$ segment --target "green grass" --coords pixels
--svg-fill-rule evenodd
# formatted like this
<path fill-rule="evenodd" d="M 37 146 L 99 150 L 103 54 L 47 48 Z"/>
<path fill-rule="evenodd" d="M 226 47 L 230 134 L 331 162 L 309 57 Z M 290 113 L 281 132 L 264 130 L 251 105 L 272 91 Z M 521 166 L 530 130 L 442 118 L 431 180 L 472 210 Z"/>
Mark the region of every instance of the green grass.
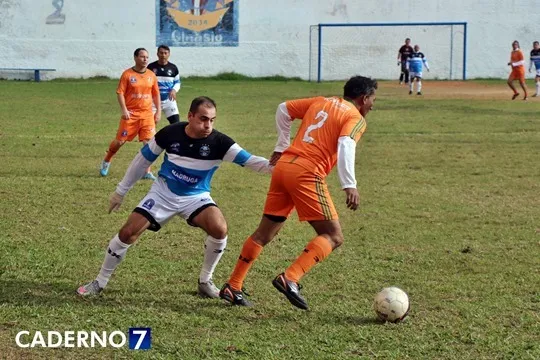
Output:
<path fill-rule="evenodd" d="M 295 258 L 313 235 L 312 230 L 293 216 L 273 243 L 267 246 L 245 282 L 256 308 L 231 308 L 218 301 L 198 299 L 195 295 L 197 277 L 202 259 L 204 233 L 176 219 L 158 233 L 146 233 L 129 252 L 101 298 L 89 301 L 75 297 L 76 287 L 96 276 L 107 244 L 148 189 L 150 184 L 140 181 L 128 195 L 120 213 L 107 215 L 108 199 L 140 145 L 127 144 L 113 161 L 109 178 L 98 177 L 98 165 L 117 128 L 119 112 L 114 93 L 117 81 L 104 81 L 0 82 L 0 157 L 0 198 L 3 208 L 0 225 L 0 358 L 30 359 L 73 358 L 200 359 L 540 359 L 540 196 L 540 101 L 518 102 L 484 99 L 430 99 L 430 82 L 424 83 L 425 98 L 410 98 L 404 89 L 381 83 L 375 110 L 368 117 L 368 129 L 357 149 L 356 171 L 362 200 L 359 212 L 347 211 L 335 172 L 327 179 L 344 228 L 345 244 L 303 279 L 304 293 L 312 309 L 307 313 L 294 308 L 274 290 L 269 281 Z M 283 99 L 341 93 L 342 83 L 313 84 L 297 81 L 219 81 L 195 79 L 185 82 L 178 99 L 183 116 L 193 96 L 211 95 L 218 103 L 217 127 L 254 154 L 269 156 L 275 143 L 274 111 Z M 232 269 L 244 240 L 258 224 L 270 178 L 227 163 L 214 176 L 212 195 L 229 221 L 229 246 L 216 272 L 216 283 L 224 282 Z M 14 339 L 18 331 L 125 330 L 138 325 L 153 328 L 153 349 L 147 352 L 107 349 L 17 349 Z M 371 307 L 375 292 L 386 286 L 397 285 L 409 293 L 412 306 L 409 319 L 401 324 L 379 324 Z M 502 86 L 503 82 L 490 82 L 492 86 Z"/>

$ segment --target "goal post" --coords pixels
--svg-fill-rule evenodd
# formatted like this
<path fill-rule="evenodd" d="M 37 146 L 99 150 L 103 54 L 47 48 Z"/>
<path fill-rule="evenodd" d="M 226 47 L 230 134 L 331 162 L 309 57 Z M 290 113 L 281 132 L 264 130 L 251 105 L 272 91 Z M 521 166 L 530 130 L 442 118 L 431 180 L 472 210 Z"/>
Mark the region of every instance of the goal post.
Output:
<path fill-rule="evenodd" d="M 467 79 L 467 22 L 390 22 L 388 23 L 324 23 L 310 26 L 309 43 L 309 81 L 336 80 L 343 80 L 354 74 L 363 74 L 382 79 L 398 79 L 400 70 L 397 66 L 397 56 L 399 47 L 404 44 L 404 38 L 411 38 L 411 45 L 420 45 L 420 51 L 424 53 L 429 63 L 431 72 L 429 77 L 440 79 Z"/>

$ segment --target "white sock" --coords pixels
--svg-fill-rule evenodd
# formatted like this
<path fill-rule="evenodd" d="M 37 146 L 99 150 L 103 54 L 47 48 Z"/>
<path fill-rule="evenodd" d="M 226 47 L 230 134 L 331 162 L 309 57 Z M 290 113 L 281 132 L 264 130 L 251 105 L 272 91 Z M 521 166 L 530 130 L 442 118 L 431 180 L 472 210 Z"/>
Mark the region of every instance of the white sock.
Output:
<path fill-rule="evenodd" d="M 540 95 L 540 81 L 538 82 L 536 82 L 536 94 L 539 95 Z"/>
<path fill-rule="evenodd" d="M 418 90 L 416 91 L 421 92 L 422 84 L 422 83 L 419 79 L 417 82 L 417 86 Z"/>
<path fill-rule="evenodd" d="M 113 272 L 123 259 L 128 249 L 132 245 L 123 243 L 119 238 L 117 233 L 110 242 L 108 246 L 105 254 L 105 258 L 100 271 L 96 279 L 98 282 L 100 287 L 105 288 Z"/>
<path fill-rule="evenodd" d="M 215 268 L 222 256 L 227 243 L 227 236 L 222 239 L 218 239 L 211 237 L 213 236 L 208 235 L 205 242 L 205 248 L 203 265 L 200 274 L 199 281 L 203 283 L 207 282 L 212 279 L 213 273 Z"/>

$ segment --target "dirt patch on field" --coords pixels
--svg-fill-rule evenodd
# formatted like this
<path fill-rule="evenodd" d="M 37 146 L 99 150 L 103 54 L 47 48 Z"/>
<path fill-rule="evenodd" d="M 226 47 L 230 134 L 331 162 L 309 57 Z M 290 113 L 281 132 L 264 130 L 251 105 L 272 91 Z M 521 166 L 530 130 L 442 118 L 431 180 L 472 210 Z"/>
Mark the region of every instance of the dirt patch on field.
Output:
<path fill-rule="evenodd" d="M 499 99 L 506 100 L 510 100 L 512 95 L 512 90 L 504 83 L 481 83 L 473 81 L 428 81 L 422 81 L 422 92 L 425 97 L 440 99 L 472 99 L 470 98 L 495 100 Z M 394 82 L 381 82 L 379 89 L 398 95 L 408 94 L 409 89 L 408 85 L 400 85 Z M 531 97 L 535 90 L 529 86 L 529 100 L 536 99 Z M 517 99 L 522 99 L 522 95 Z M 519 88 L 520 93 L 523 92 Z"/>

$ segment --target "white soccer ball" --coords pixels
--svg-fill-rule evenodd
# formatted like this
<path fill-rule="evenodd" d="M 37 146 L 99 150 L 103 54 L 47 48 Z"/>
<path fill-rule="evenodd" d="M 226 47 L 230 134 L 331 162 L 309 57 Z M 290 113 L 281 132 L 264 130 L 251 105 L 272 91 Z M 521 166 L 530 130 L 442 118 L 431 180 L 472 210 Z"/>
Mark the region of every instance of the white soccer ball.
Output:
<path fill-rule="evenodd" d="M 399 322 L 406 318 L 410 308 L 408 296 L 404 291 L 396 287 L 388 287 L 381 290 L 375 297 L 373 307 L 380 320 L 391 322 Z"/>

